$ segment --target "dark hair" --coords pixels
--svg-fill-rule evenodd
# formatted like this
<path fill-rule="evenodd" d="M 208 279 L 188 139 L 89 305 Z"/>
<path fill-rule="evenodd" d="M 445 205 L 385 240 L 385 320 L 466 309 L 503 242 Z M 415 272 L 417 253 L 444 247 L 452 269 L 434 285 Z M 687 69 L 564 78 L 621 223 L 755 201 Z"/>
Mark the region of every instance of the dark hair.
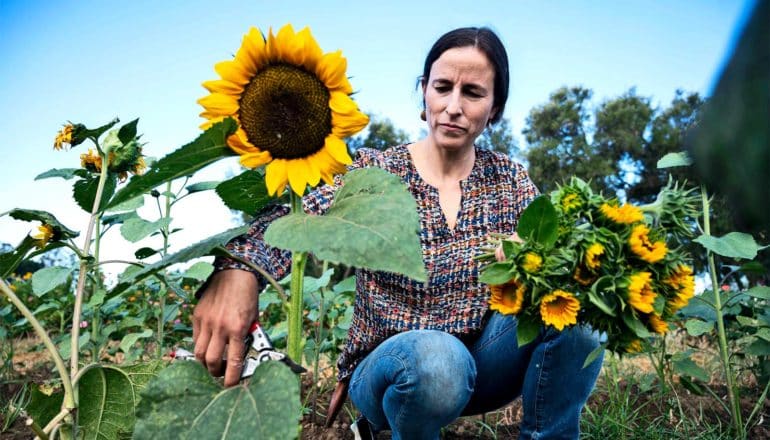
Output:
<path fill-rule="evenodd" d="M 434 44 L 426 57 L 422 75 L 419 80 L 421 85 L 425 85 L 430 73 L 433 64 L 446 50 L 471 46 L 478 49 L 485 54 L 494 67 L 494 90 L 493 105 L 496 111 L 490 122 L 495 123 L 501 119 L 508 95 L 509 83 L 509 69 L 507 53 L 499 37 L 490 29 L 486 27 L 465 27 L 450 31 L 441 36 Z"/>

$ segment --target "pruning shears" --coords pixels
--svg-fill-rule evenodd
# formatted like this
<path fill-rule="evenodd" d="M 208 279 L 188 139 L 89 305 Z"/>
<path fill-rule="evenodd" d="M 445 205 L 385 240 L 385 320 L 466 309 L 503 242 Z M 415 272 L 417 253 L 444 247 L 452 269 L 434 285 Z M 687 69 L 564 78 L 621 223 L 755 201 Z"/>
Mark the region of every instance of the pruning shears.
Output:
<path fill-rule="evenodd" d="M 282 362 L 288 366 L 294 373 L 299 374 L 306 372 L 305 368 L 295 362 L 285 354 L 280 352 L 276 351 L 269 338 L 256 320 L 251 325 L 249 332 L 244 339 L 245 347 L 244 360 L 240 378 L 242 380 L 251 377 L 259 364 L 271 360 Z M 178 348 L 172 354 L 173 358 L 179 360 L 195 360 L 194 354 L 182 348 Z"/>

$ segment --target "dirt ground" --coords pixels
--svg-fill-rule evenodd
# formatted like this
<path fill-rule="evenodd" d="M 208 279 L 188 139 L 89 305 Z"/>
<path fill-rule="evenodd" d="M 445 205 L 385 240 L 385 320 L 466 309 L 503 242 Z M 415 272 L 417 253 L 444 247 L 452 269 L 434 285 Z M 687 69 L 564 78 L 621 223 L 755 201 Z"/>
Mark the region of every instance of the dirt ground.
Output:
<path fill-rule="evenodd" d="M 354 438 L 349 426 L 357 413 L 349 403 L 344 406 L 331 428 L 323 427 L 326 410 L 334 385 L 329 379 L 332 373 L 330 368 L 323 368 L 319 374 L 319 379 L 315 384 L 310 372 L 303 377 L 303 402 L 307 402 L 310 411 L 302 419 L 302 438 L 315 440 L 336 439 L 346 440 Z M 442 439 L 515 439 L 518 435 L 518 425 L 522 417 L 521 401 L 518 399 L 502 409 L 482 416 L 465 417 L 456 421 L 444 430 Z M 14 344 L 13 371 L 0 377 L 0 404 L 6 401 L 25 383 L 42 383 L 56 375 L 45 353 L 37 350 L 35 340 L 21 340 Z M 666 423 L 673 427 L 679 422 L 679 418 L 655 389 L 641 390 L 637 380 L 630 383 L 623 378 L 631 371 L 636 373 L 653 371 L 649 360 L 643 356 L 624 360 L 615 366 L 618 372 L 618 390 L 631 393 L 637 400 L 636 405 L 652 418 L 665 417 Z M 686 417 L 696 420 L 700 419 L 712 425 L 729 423 L 729 416 L 712 395 L 696 395 L 677 385 L 676 393 Z M 770 439 L 770 398 L 758 417 L 760 423 L 751 430 L 749 439 Z M 588 405 L 594 412 L 600 411 L 609 401 L 606 383 L 607 375 L 601 374 L 596 390 L 589 400 Z M 0 434 L 0 438 L 9 440 L 28 439 L 35 435 L 24 425 L 24 420 L 20 416 L 10 428 Z M 758 396 L 757 387 L 748 387 L 741 403 L 747 416 Z M 711 386 L 718 396 L 726 396 L 726 388 L 712 380 Z M 383 432 L 378 435 L 377 439 L 390 439 L 390 432 Z M 0 412 L 0 429 L 4 421 Z M 314 385 L 318 386 L 319 393 L 314 392 Z"/>

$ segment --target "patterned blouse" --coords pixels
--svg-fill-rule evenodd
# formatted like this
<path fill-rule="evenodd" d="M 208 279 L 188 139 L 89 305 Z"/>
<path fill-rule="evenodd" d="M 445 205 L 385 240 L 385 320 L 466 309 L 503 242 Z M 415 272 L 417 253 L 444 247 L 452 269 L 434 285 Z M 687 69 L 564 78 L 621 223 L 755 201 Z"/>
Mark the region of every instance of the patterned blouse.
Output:
<path fill-rule="evenodd" d="M 356 160 L 350 168 L 378 167 L 400 177 L 415 198 L 420 219 L 420 239 L 424 263 L 428 274 L 428 283 L 420 283 L 401 275 L 362 269 L 356 271 L 356 294 L 352 321 L 344 349 L 338 360 L 339 380 L 349 377 L 358 363 L 379 344 L 391 335 L 413 329 L 436 329 L 460 336 L 481 330 L 488 307 L 489 287 L 478 282 L 480 263 L 473 260 L 491 233 L 513 233 L 520 213 L 539 192 L 523 167 L 502 154 L 476 148 L 475 162 L 469 176 L 460 182 L 462 193 L 461 203 L 454 229 L 450 229 L 440 207 L 438 190 L 422 180 L 413 163 L 406 144 L 383 151 L 359 149 Z M 271 221 L 289 212 L 286 206 L 271 206 L 260 213 L 247 234 L 231 241 L 227 246 L 235 254 L 264 268 L 276 279 L 282 279 L 289 269 L 291 261 L 289 252 L 267 246 L 262 240 L 264 232 Z M 333 199 L 334 187 L 326 185 L 303 197 L 304 210 L 310 214 L 321 214 L 329 207 Z M 217 270 L 232 268 L 251 270 L 243 264 L 226 258 L 218 258 L 215 263 Z M 258 275 L 260 291 L 265 284 L 264 278 Z"/>

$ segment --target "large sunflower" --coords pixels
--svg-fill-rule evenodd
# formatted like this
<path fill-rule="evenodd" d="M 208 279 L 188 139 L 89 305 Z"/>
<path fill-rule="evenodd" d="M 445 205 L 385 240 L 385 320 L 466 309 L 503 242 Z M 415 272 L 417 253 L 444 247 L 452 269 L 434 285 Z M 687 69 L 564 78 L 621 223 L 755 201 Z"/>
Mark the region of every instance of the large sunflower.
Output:
<path fill-rule="evenodd" d="M 233 60 L 217 63 L 215 69 L 222 79 L 204 82 L 203 86 L 212 93 L 197 101 L 205 108 L 201 115 L 209 120 L 202 125 L 204 129 L 225 118 L 232 117 L 238 124 L 238 130 L 227 139 L 229 147 L 239 154 L 241 164 L 250 168 L 266 165 L 266 183 L 269 194 L 281 194 L 288 183 L 296 194 L 302 195 L 308 184 L 315 187 L 321 179 L 328 183 L 333 183 L 333 176 L 346 170 L 345 165 L 352 162 L 342 139 L 359 131 L 367 125 L 368 117 L 360 112 L 350 97 L 353 89 L 346 76 L 346 60 L 339 51 L 324 54 L 307 28 L 295 33 L 291 25 L 286 25 L 275 36 L 271 29 L 266 40 L 256 27 L 249 30 Z"/>
<path fill-rule="evenodd" d="M 513 279 L 502 285 L 491 285 L 490 309 L 506 315 L 511 314 L 518 314 L 521 310 L 526 289 L 524 284 L 515 279 Z"/>
<path fill-rule="evenodd" d="M 540 305 L 540 311 L 541 317 L 544 323 L 552 326 L 561 331 L 566 326 L 577 323 L 577 317 L 580 307 L 580 302 L 572 293 L 557 289 L 542 298 Z"/>

